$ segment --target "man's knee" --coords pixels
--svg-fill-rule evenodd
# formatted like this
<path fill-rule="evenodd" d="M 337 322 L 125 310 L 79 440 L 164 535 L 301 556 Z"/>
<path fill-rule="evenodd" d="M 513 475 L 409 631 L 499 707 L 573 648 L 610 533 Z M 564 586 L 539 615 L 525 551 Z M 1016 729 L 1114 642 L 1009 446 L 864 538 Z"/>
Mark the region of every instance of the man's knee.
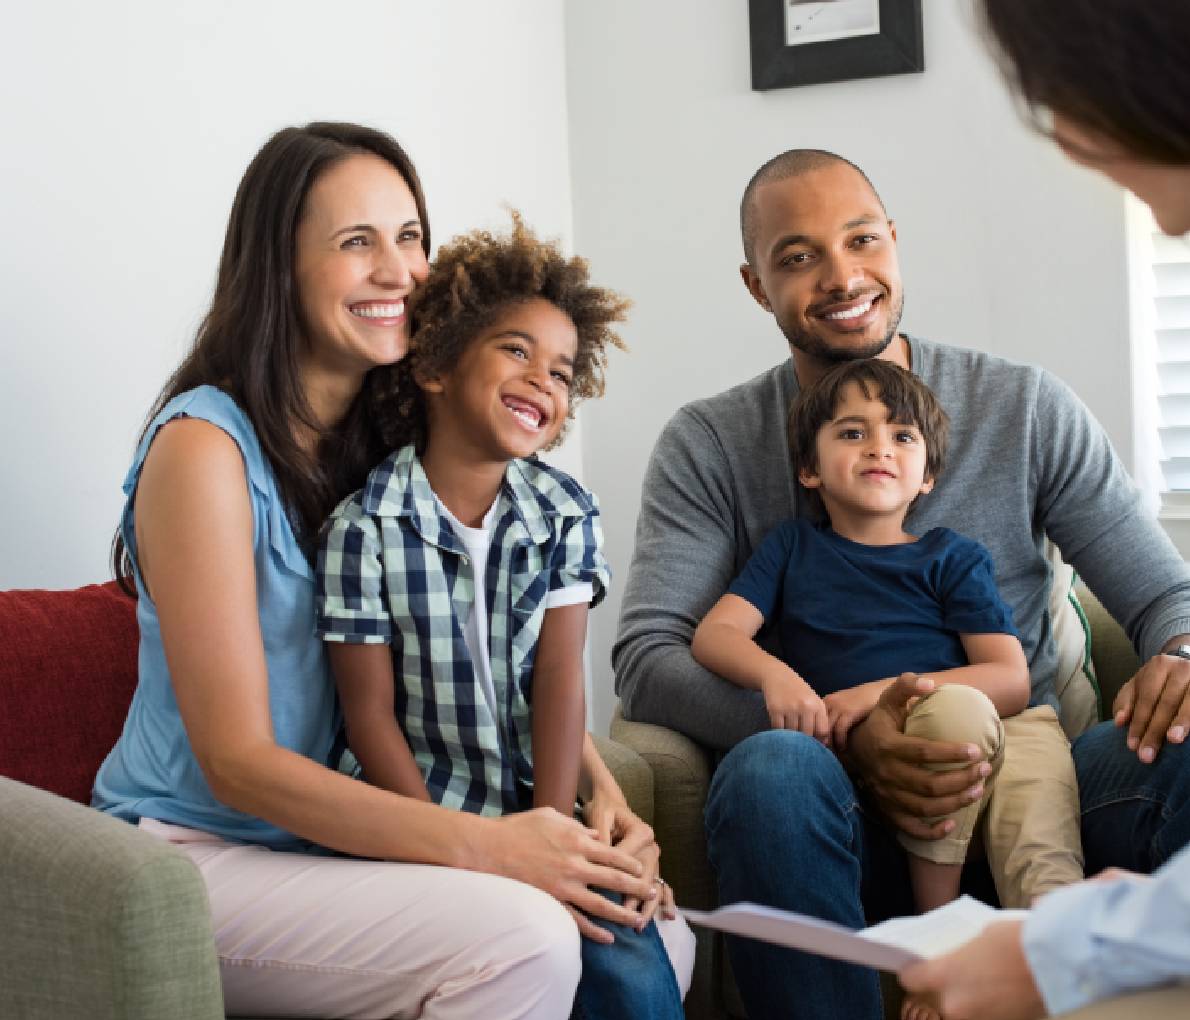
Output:
<path fill-rule="evenodd" d="M 976 688 L 958 684 L 946 684 L 919 701 L 910 712 L 905 725 L 907 735 L 935 741 L 973 744 L 979 747 L 989 762 L 999 755 L 1003 740 L 1003 730 L 997 709 L 988 696 Z"/>
<path fill-rule="evenodd" d="M 1131 797 L 1146 797 L 1163 802 L 1172 799 L 1177 809 L 1190 802 L 1190 746 L 1163 742 L 1153 763 L 1142 763 L 1135 752 L 1127 747 L 1127 727 L 1117 727 L 1111 720 L 1095 725 L 1074 740 L 1071 749 L 1084 815 L 1087 811 Z"/>
<path fill-rule="evenodd" d="M 782 823 L 781 805 L 796 804 L 805 808 L 819 800 L 842 805 L 854 799 L 854 790 L 837 758 L 817 740 L 799 732 L 784 730 L 770 730 L 756 734 L 737 744 L 718 766 L 712 780 L 707 803 L 706 816 L 708 831 L 712 832 L 721 826 L 744 827 L 755 833 Z"/>
<path fill-rule="evenodd" d="M 1128 728 L 1116 726 L 1112 720 L 1095 724 L 1072 741 L 1071 752 L 1081 782 L 1084 771 L 1143 772 L 1152 767 L 1142 767 L 1135 752 L 1127 747 Z"/>

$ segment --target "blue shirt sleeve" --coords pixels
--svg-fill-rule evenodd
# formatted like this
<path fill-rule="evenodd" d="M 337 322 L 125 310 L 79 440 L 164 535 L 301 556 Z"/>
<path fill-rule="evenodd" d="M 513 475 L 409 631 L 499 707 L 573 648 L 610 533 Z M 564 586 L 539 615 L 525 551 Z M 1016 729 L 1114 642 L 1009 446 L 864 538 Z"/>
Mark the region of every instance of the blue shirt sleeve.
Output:
<path fill-rule="evenodd" d="M 1010 609 L 1001 597 L 995 582 L 992 559 L 986 548 L 973 540 L 962 538 L 957 541 L 945 559 L 939 594 L 942 606 L 944 627 L 958 634 L 978 634 L 1001 633 L 1017 636 Z"/>
<path fill-rule="evenodd" d="M 1111 882 L 1081 883 L 1051 892 L 1030 911 L 1022 930 L 1023 950 L 1049 1012 L 1064 1013 L 1125 992 L 1186 980 L 1190 973 L 1190 848 L 1183 848 L 1149 879 L 1126 878 Z"/>
<path fill-rule="evenodd" d="M 785 573 L 797 546 L 796 522 L 786 522 L 771 530 L 754 552 L 741 573 L 729 587 L 728 593 L 742 598 L 751 603 L 763 616 L 767 624 L 772 622 L 781 609 Z"/>

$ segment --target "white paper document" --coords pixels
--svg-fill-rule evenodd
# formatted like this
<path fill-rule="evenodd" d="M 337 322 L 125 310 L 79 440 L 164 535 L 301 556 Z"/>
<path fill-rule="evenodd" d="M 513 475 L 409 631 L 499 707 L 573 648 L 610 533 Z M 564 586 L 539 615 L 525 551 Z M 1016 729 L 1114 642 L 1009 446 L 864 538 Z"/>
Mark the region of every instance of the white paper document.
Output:
<path fill-rule="evenodd" d="M 923 915 L 896 918 L 859 931 L 807 916 L 749 903 L 738 903 L 711 911 L 682 910 L 683 915 L 692 923 L 870 967 L 895 972 L 915 961 L 944 954 L 975 937 L 989 924 L 997 921 L 1023 918 L 1028 912 L 1021 910 L 996 910 L 966 895 L 943 907 Z"/>

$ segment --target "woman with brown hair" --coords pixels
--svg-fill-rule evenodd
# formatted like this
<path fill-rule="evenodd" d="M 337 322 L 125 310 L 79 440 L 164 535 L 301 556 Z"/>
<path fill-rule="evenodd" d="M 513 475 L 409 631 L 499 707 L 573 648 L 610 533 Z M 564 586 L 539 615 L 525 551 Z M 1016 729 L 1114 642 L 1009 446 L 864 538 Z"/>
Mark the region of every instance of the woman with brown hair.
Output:
<path fill-rule="evenodd" d="M 1164 232 L 1177 235 L 1190 231 L 1190 10 L 1182 0 L 981 0 L 984 21 L 1011 89 L 1023 100 L 1037 124 L 1073 161 L 1103 173 L 1149 205 Z"/>
<path fill-rule="evenodd" d="M 608 938 L 586 914 L 635 929 L 666 889 L 656 881 L 657 852 L 650 830 L 632 814 L 589 741 L 582 761 L 592 799 L 588 827 L 550 808 L 488 819 L 395 795 L 328 769 L 337 713 L 322 644 L 315 634 L 313 544 L 321 521 L 386 452 L 371 414 L 370 373 L 403 358 L 410 343 L 405 301 L 425 279 L 430 242 L 425 202 L 413 164 L 392 137 L 353 124 L 317 123 L 281 130 L 257 153 L 240 184 L 230 219 L 212 303 L 191 353 L 165 387 L 142 436 L 124 487 L 128 498 L 114 548 L 118 574 L 137 587 L 140 635 L 139 680 L 122 736 L 95 779 L 94 805 L 180 847 L 207 882 L 227 1011 L 237 1015 L 565 1018 L 571 1011 L 579 968 L 578 934 Z M 608 889 L 647 907 L 633 911 L 597 891 Z"/>
<path fill-rule="evenodd" d="M 1149 205 L 1159 226 L 1170 235 L 1190 232 L 1190 10 L 1184 0 L 980 0 L 985 23 L 1007 79 L 1039 125 L 1073 161 L 1105 174 Z M 908 968 L 899 977 L 909 992 L 938 1004 L 946 1020 L 1025 1020 L 1070 1011 L 1132 991 L 1190 980 L 1190 847 L 1186 847 L 1185 809 L 1166 802 L 1162 809 L 1172 833 L 1164 852 L 1184 845 L 1148 878 L 1117 872 L 1052 892 L 1025 919 L 996 923 L 955 952 Z M 1190 646 L 1181 643 L 1126 683 L 1112 709 L 1117 726 L 1128 727 L 1128 748 L 1184 742 L 1187 736 L 1184 720 L 1190 696 Z M 1138 1008 L 1160 1017 L 1185 1015 L 1185 989 L 1170 989 L 1130 1004 L 1096 1008 L 1095 1017 L 1134 1015 Z M 1164 801 L 1156 780 L 1140 794 L 1155 804 Z M 1124 829 L 1118 839 L 1140 844 L 1140 834 Z"/>

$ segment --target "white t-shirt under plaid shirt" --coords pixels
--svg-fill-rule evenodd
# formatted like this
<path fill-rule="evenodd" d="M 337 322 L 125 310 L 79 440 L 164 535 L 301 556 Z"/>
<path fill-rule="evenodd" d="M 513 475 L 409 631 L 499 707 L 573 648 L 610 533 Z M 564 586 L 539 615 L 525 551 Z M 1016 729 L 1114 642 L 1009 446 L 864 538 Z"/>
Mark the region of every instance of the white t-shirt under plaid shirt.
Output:
<path fill-rule="evenodd" d="M 340 504 L 324 527 L 317 561 L 318 634 L 326 641 L 390 644 L 393 657 L 396 715 L 433 800 L 446 806 L 486 814 L 504 814 L 524 808 L 532 785 L 531 684 L 536 647 L 550 592 L 589 583 L 595 605 L 602 599 L 609 581 L 596 498 L 569 476 L 535 459 L 510 462 L 492 515 L 492 540 L 482 579 L 488 618 L 488 641 L 496 712 L 485 696 L 462 630 L 475 602 L 476 566 L 441 509 L 412 446 L 387 457 L 369 476 L 363 488 Z"/>

